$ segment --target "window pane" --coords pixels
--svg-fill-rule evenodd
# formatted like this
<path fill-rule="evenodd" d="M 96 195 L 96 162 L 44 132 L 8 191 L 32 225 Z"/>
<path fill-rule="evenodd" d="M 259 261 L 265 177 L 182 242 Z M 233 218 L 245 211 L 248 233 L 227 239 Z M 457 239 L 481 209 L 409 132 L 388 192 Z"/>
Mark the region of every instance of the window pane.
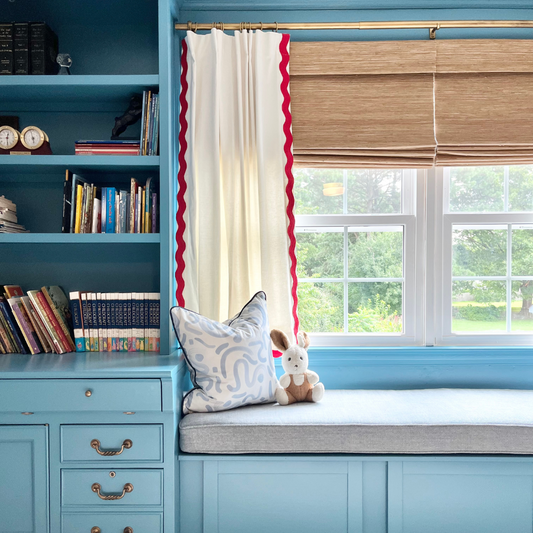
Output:
<path fill-rule="evenodd" d="M 300 282 L 298 285 L 298 315 L 300 322 L 300 330 L 317 333 L 342 333 L 344 325 L 343 312 L 344 314 L 344 307 L 343 302 L 344 298 L 343 283 L 304 283 Z"/>
<path fill-rule="evenodd" d="M 343 214 L 343 192 L 342 188 L 344 172 L 343 170 L 333 169 L 295 169 L 294 174 L 295 182 L 294 186 L 295 204 L 295 214 L 299 215 L 308 214 Z M 341 188 L 337 187 L 328 187 L 333 184 L 338 184 Z M 329 196 L 332 192 L 337 195 Z"/>
<path fill-rule="evenodd" d="M 519 226 L 513 226 L 512 233 L 512 276 L 533 276 L 533 228 L 530 226 L 528 227 L 532 229 L 516 229 L 521 227 Z"/>
<path fill-rule="evenodd" d="M 348 278 L 381 278 L 385 277 L 399 278 L 403 277 L 403 226 L 389 226 L 383 231 L 383 227 L 369 228 L 349 228 L 348 235 Z"/>
<path fill-rule="evenodd" d="M 363 282 L 348 284 L 349 303 L 348 308 L 348 331 L 354 333 L 402 333 L 402 282 Z"/>
<path fill-rule="evenodd" d="M 453 247 L 453 276 L 506 276 L 507 232 L 504 226 L 494 226 L 489 229 L 476 229 L 480 226 L 454 226 L 452 237 Z"/>
<path fill-rule="evenodd" d="M 522 211 L 533 212 L 533 165 L 525 166 L 511 166 L 509 169 L 509 211 Z"/>
<path fill-rule="evenodd" d="M 449 169 L 450 175 L 449 188 L 450 192 L 449 205 L 450 212 L 499 212 L 504 211 L 504 167 L 498 167 L 458 167 Z"/>
<path fill-rule="evenodd" d="M 343 253 L 343 228 L 305 228 L 305 230 L 298 230 L 296 235 L 297 239 L 296 254 L 297 252 L 297 270 L 299 278 L 309 278 L 313 277 L 322 278 L 344 278 Z"/>
<path fill-rule="evenodd" d="M 506 281 L 498 281 L 478 280 L 480 281 L 454 281 L 452 289 L 452 331 L 456 333 L 499 333 L 506 332 Z"/>
<path fill-rule="evenodd" d="M 401 197 L 402 195 L 402 170 L 392 170 L 388 169 L 376 170 L 349 170 L 347 176 L 347 213 L 352 214 L 397 213 L 402 213 Z"/>
<path fill-rule="evenodd" d="M 533 280 L 525 280 L 523 281 L 512 281 L 512 303 L 511 326 L 512 332 L 520 332 L 533 333 L 533 303 L 532 299 L 533 291 Z"/>

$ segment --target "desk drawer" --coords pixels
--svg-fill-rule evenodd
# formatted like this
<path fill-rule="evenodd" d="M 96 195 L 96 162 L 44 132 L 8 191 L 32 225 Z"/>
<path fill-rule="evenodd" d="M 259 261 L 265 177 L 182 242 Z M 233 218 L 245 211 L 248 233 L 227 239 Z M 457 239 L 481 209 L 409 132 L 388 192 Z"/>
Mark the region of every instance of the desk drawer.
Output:
<path fill-rule="evenodd" d="M 0 412 L 90 411 L 118 411 L 122 412 L 131 411 L 162 411 L 161 386 L 159 379 L 68 379 L 66 380 L 0 380 Z"/>
<path fill-rule="evenodd" d="M 122 507 L 129 506 L 162 506 L 163 482 L 163 470 L 123 469 L 85 469 L 83 470 L 62 470 L 61 479 L 62 507 L 87 506 Z"/>
<path fill-rule="evenodd" d="M 162 514 L 149 514 L 143 513 L 139 514 L 101 513 L 79 513 L 73 514 L 65 512 L 62 516 L 62 533 L 89 533 L 97 528 L 103 533 L 123 533 L 129 527 L 133 533 L 163 533 Z"/>
<path fill-rule="evenodd" d="M 140 461 L 163 462 L 163 429 L 162 425 L 146 425 L 61 425 L 61 438 L 62 462 L 79 462 Z"/>

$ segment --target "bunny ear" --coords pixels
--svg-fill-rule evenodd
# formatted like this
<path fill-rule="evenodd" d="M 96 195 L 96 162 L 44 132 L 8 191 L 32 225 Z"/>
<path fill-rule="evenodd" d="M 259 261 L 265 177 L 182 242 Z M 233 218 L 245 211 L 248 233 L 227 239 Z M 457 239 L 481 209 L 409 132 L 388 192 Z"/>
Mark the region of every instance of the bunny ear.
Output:
<path fill-rule="evenodd" d="M 289 340 L 286 334 L 279 330 L 273 329 L 270 334 L 273 343 L 282 353 L 288 350 L 290 346 Z"/>
<path fill-rule="evenodd" d="M 306 332 L 298 332 L 298 345 L 303 348 L 307 350 L 310 344 L 310 340 Z"/>

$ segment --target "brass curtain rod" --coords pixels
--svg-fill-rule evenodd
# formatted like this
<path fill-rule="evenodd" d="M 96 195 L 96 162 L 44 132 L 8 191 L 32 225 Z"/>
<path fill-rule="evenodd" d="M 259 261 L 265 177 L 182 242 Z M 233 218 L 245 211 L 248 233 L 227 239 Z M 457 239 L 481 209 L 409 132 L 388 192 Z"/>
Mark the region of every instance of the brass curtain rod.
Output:
<path fill-rule="evenodd" d="M 204 31 L 209 31 L 214 28 L 224 31 L 229 30 L 319 30 L 372 30 L 395 29 L 428 29 L 430 33 L 430 38 L 435 39 L 435 33 L 438 29 L 453 28 L 533 28 L 533 20 L 446 20 L 444 21 L 390 21 L 356 22 L 294 23 L 279 22 L 269 23 L 253 23 L 249 22 L 233 23 L 195 23 L 191 22 L 183 23 L 175 23 L 175 30 Z"/>

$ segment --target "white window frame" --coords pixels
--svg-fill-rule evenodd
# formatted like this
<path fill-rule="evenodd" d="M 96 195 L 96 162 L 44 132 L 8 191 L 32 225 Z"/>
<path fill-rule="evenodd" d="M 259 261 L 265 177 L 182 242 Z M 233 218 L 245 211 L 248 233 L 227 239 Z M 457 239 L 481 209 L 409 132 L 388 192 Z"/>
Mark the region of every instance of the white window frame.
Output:
<path fill-rule="evenodd" d="M 449 196 L 447 174 L 450 169 L 436 168 L 428 172 L 428 212 L 434 212 L 436 216 L 428 220 L 428 235 L 434 234 L 435 238 L 434 263 L 430 263 L 431 252 L 428 253 L 427 271 L 432 274 L 427 276 L 426 308 L 434 312 L 428 314 L 433 323 L 427 322 L 427 334 L 428 344 L 449 345 L 458 346 L 465 345 L 476 346 L 499 345 L 532 345 L 533 334 L 521 333 L 493 333 L 474 334 L 452 333 L 452 230 L 454 225 L 472 225 L 489 226 L 500 225 L 509 227 L 514 224 L 533 224 L 533 213 L 449 213 L 447 207 Z M 515 279 L 533 279 L 533 276 L 511 276 L 511 243 L 508 236 L 507 257 L 507 274 L 499 278 L 509 284 Z M 511 292 L 507 290 L 507 314 L 510 321 L 511 305 Z M 508 191 L 505 187 L 505 199 L 507 203 Z M 490 275 L 490 279 L 498 277 Z M 475 279 L 485 278 L 480 276 Z"/>
<path fill-rule="evenodd" d="M 425 286 L 424 279 L 425 249 L 425 229 L 426 207 L 425 203 L 426 185 L 426 170 L 404 170 L 402 191 L 402 214 L 343 215 L 296 215 L 296 232 L 305 228 L 336 227 L 359 228 L 371 227 L 376 230 L 381 226 L 403 226 L 404 237 L 402 319 L 403 333 L 387 333 L 378 335 L 371 333 L 310 333 L 312 346 L 408 346 L 424 344 L 424 312 Z M 344 265 L 344 277 L 336 279 L 328 278 L 329 282 L 335 281 L 345 283 L 345 315 L 346 313 L 346 288 L 348 282 L 361 281 L 347 276 L 347 246 L 346 239 L 347 233 L 345 228 L 344 235 L 345 258 Z M 310 278 L 312 279 L 300 278 L 299 282 L 318 282 L 322 279 Z M 390 281 L 392 280 L 378 278 L 367 281 Z M 347 172 L 344 173 L 345 189 Z M 346 205 L 347 195 L 343 195 Z"/>

